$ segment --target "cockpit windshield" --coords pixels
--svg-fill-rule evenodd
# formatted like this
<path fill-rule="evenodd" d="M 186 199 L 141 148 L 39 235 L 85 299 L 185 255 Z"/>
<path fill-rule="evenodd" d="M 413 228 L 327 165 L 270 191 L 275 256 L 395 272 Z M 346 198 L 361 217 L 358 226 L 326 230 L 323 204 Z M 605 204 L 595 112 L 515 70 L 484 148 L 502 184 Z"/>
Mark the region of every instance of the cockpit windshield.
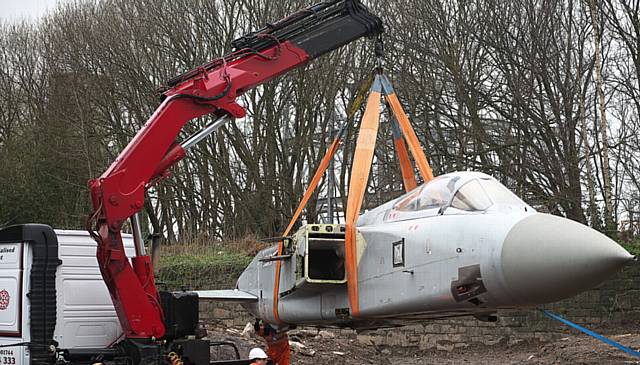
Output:
<path fill-rule="evenodd" d="M 398 211 L 414 211 L 435 208 L 439 208 L 448 204 L 456 188 L 456 181 L 460 178 L 456 176 L 444 176 L 438 177 L 414 190 L 401 199 L 394 205 L 394 209 Z"/>
<path fill-rule="evenodd" d="M 474 179 L 462 185 L 455 194 L 451 203 L 451 207 L 466 211 L 483 211 L 489 208 L 493 203 L 477 179 Z"/>
<path fill-rule="evenodd" d="M 459 173 L 440 176 L 410 192 L 396 201 L 388 218 L 395 219 L 404 219 L 405 213 L 423 211 L 428 215 L 427 211 L 435 210 L 436 214 L 442 214 L 449 207 L 468 212 L 483 212 L 495 205 L 516 207 L 527 206 L 524 202 L 496 180 L 486 175 Z"/>
<path fill-rule="evenodd" d="M 496 180 L 491 178 L 481 179 L 479 180 L 494 204 L 500 205 L 511 206 L 522 206 L 527 205 L 520 198 Z"/>

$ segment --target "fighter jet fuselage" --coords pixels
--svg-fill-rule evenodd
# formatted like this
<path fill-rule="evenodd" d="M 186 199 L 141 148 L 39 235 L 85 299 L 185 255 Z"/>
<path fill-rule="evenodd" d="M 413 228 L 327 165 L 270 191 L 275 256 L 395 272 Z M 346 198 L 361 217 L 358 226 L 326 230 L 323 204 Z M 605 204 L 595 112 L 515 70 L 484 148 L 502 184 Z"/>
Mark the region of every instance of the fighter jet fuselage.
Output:
<path fill-rule="evenodd" d="M 357 226 L 357 264 L 360 314 L 352 317 L 347 291 L 344 248 L 344 226 L 337 224 L 306 224 L 287 242 L 284 254 L 278 257 L 276 246 L 261 251 L 237 281 L 237 289 L 258 298 L 243 304 L 253 315 L 271 323 L 278 323 L 371 328 L 399 325 L 415 320 L 466 315 L 474 315 L 480 319 L 492 319 L 491 314 L 501 308 L 529 307 L 566 298 L 598 285 L 633 257 L 618 244 L 604 235 L 579 223 L 553 215 L 539 213 L 489 175 L 472 172 L 458 172 L 440 176 L 400 197 L 367 212 L 359 218 Z M 276 261 L 282 261 L 277 309 L 279 321 L 275 317 L 273 304 Z"/>

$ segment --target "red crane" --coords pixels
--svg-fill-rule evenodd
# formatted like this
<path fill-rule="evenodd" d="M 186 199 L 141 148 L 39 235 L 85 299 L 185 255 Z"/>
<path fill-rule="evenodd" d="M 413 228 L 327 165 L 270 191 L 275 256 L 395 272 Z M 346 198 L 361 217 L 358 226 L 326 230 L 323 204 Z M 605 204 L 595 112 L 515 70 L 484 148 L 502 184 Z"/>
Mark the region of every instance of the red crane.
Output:
<path fill-rule="evenodd" d="M 100 177 L 89 182 L 94 210 L 88 225 L 98 243 L 97 257 L 104 280 L 108 288 L 126 338 L 130 341 L 161 339 L 165 333 L 162 309 L 159 302 L 150 258 L 145 252 L 137 214 L 144 206 L 145 191 L 156 182 L 166 176 L 170 167 L 182 159 L 190 148 L 232 118 L 242 118 L 245 114 L 245 109 L 236 102 L 237 98 L 245 92 L 291 70 L 302 66 L 311 60 L 364 36 L 378 37 L 382 31 L 382 22 L 357 0 L 341 0 L 321 3 L 302 10 L 234 41 L 235 51 L 192 70 L 169 81 L 163 93 L 164 100 L 143 127 L 107 170 Z M 218 118 L 201 131 L 179 144 L 176 140 L 177 135 L 189 120 L 212 113 Z M 131 219 L 136 247 L 136 255 L 130 263 L 125 253 L 121 236 L 122 225 L 127 219 Z"/>

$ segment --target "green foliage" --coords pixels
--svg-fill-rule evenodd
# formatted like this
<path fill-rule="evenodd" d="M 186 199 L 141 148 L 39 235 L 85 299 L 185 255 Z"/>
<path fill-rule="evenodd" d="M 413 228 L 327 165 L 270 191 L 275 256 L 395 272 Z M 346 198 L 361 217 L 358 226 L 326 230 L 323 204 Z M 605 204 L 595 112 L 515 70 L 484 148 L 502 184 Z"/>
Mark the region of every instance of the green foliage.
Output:
<path fill-rule="evenodd" d="M 46 144 L 53 139 L 51 135 L 44 134 L 37 138 L 32 136 L 23 138 L 19 141 L 9 141 L 2 150 L 4 156 L 0 161 L 0 192 L 0 226 L 7 225 L 36 222 L 51 225 L 56 228 L 82 228 L 84 223 L 83 216 L 90 212 L 88 194 L 85 187 L 88 179 L 80 164 L 72 158 L 71 154 L 60 155 L 62 149 L 59 144 L 55 146 Z"/>
<path fill-rule="evenodd" d="M 186 288 L 195 290 L 200 289 L 227 289 L 235 287 L 235 282 L 242 272 L 251 261 L 252 257 L 245 254 L 216 246 L 210 247 L 201 247 L 197 250 L 164 256 L 160 259 L 158 281 L 171 290 Z"/>
<path fill-rule="evenodd" d="M 640 239 L 636 241 L 627 243 L 623 243 L 621 244 L 627 251 L 633 255 L 638 256 L 640 256 Z"/>

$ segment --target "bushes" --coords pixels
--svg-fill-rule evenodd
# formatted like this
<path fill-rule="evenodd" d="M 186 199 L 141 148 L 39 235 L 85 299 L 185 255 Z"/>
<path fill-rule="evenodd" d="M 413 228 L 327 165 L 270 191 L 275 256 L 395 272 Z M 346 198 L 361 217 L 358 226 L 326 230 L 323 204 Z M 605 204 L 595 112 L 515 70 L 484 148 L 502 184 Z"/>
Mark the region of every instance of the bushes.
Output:
<path fill-rule="evenodd" d="M 185 244 L 163 246 L 161 250 L 161 257 L 158 270 L 157 281 L 163 284 L 166 289 L 173 290 L 178 290 L 183 288 L 195 290 L 218 289 L 225 289 L 234 288 L 237 279 L 251 261 L 253 257 L 264 245 L 252 237 L 246 237 L 238 240 L 212 243 L 204 237 L 198 237 Z"/>
<path fill-rule="evenodd" d="M 185 253 L 168 256 L 161 258 L 159 267 L 158 282 L 163 283 L 167 289 L 174 290 L 185 288 L 194 290 L 213 289 L 227 289 L 235 287 L 235 283 L 237 279 L 253 258 L 236 252 L 217 250 L 212 250 L 206 254 L 199 254 Z"/>

